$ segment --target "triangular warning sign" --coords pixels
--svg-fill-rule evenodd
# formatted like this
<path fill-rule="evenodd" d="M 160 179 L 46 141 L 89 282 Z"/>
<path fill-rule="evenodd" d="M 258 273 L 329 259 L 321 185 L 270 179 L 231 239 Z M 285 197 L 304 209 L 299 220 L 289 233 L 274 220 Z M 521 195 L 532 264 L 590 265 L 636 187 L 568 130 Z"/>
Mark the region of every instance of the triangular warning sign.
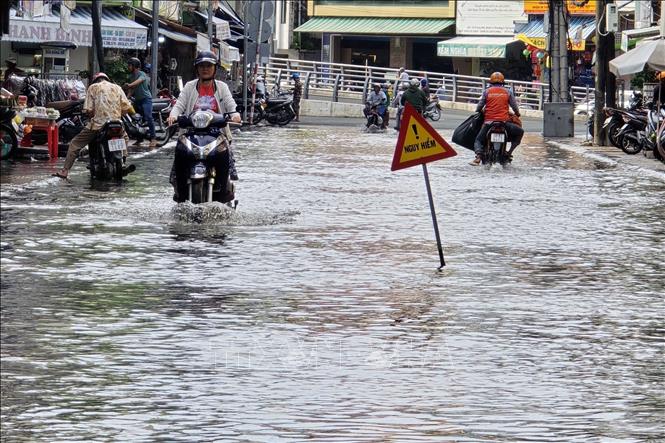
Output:
<path fill-rule="evenodd" d="M 402 169 L 425 163 L 450 157 L 457 155 L 457 153 L 417 111 L 411 104 L 407 103 L 401 118 L 401 125 L 392 164 L 391 171 Z"/>

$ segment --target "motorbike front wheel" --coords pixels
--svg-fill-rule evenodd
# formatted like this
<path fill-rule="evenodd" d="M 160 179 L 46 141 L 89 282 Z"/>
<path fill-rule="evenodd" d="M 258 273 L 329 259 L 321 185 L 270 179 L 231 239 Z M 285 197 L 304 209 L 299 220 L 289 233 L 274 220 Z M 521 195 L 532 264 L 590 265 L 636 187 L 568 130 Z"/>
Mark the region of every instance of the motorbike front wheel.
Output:
<path fill-rule="evenodd" d="M 207 202 L 207 197 L 206 193 L 207 189 L 203 180 L 197 180 L 191 184 L 192 194 L 191 203 L 196 204 Z"/>
<path fill-rule="evenodd" d="M 432 121 L 439 121 L 441 117 L 441 111 L 438 107 L 434 107 L 434 108 L 428 115 Z"/>

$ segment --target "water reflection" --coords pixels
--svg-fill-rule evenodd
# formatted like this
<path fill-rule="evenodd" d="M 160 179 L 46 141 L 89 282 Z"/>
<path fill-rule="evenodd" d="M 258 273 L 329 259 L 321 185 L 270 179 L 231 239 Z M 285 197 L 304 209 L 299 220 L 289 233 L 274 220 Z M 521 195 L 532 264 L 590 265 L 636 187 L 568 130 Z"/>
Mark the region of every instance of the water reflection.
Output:
<path fill-rule="evenodd" d="M 449 266 L 439 274 L 422 175 L 417 168 L 390 173 L 395 135 L 312 127 L 264 129 L 237 137 L 240 206 L 236 212 L 222 205 L 174 205 L 165 172 L 170 169 L 170 148 L 135 160 L 138 170 L 119 186 L 92 186 L 83 169 L 68 184 L 44 178 L 45 167 L 2 166 L 2 278 L 2 440 L 38 440 L 206 441 L 210 440 L 291 441 L 586 441 L 662 439 L 662 428 L 664 272 L 661 265 L 664 211 L 662 183 L 546 147 L 532 136 L 509 168 L 471 168 L 469 151 L 429 166 Z"/>

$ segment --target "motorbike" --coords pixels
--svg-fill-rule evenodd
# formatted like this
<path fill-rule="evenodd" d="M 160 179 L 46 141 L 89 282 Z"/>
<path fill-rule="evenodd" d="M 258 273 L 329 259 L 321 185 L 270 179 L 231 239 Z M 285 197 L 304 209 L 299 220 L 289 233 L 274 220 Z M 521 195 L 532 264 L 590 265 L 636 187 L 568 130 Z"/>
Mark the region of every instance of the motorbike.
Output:
<path fill-rule="evenodd" d="M 123 125 L 121 121 L 117 120 L 111 120 L 105 123 L 94 140 L 88 145 L 89 165 L 90 174 L 93 179 L 121 181 L 123 177 L 135 170 L 135 165 L 123 166 L 123 155 L 126 149 L 126 143 L 123 134 Z"/>
<path fill-rule="evenodd" d="M 646 130 L 648 122 L 647 116 L 634 112 L 624 112 L 622 116 L 624 124 L 617 134 L 617 139 L 620 145 L 621 150 L 627 154 L 632 155 L 639 153 L 643 148 L 643 135 Z"/>
<path fill-rule="evenodd" d="M 617 136 L 624 123 L 622 116 L 625 112 L 644 113 L 643 104 L 643 96 L 641 92 L 634 91 L 631 96 L 628 107 L 627 109 L 605 107 L 603 111 L 606 117 L 603 124 L 603 129 L 607 135 L 610 142 L 616 147 L 621 148 L 621 143 Z M 587 121 L 587 126 L 589 133 L 593 138 L 594 135 L 594 118 L 595 114 L 592 108 Z"/>
<path fill-rule="evenodd" d="M 383 123 L 384 121 L 382 116 L 379 112 L 379 106 L 377 105 L 370 106 L 369 102 L 365 107 L 364 112 L 365 116 L 367 120 L 366 125 L 366 129 L 371 132 L 375 132 L 383 129 Z"/>
<path fill-rule="evenodd" d="M 423 114 L 424 117 L 429 118 L 433 121 L 438 121 L 441 117 L 441 108 L 438 97 L 435 95 L 430 101 L 425 110 Z"/>
<path fill-rule="evenodd" d="M 189 201 L 194 204 L 216 201 L 231 206 L 230 202 L 235 199 L 235 185 L 230 181 L 229 172 L 229 152 L 230 146 L 225 134 L 225 129 L 228 124 L 227 118 L 229 114 L 217 114 L 207 110 L 196 110 L 188 116 L 182 115 L 178 117 L 177 126 L 187 131 L 177 140 L 175 169 L 188 172 L 176 178 L 177 194 L 177 202 Z M 214 166 L 218 156 L 223 156 L 224 167 L 220 170 Z M 179 151 L 186 155 L 177 155 Z"/>
<path fill-rule="evenodd" d="M 512 156 L 508 153 L 506 149 L 508 141 L 508 132 L 504 123 L 502 122 L 492 122 L 487 134 L 485 148 L 481 157 L 482 164 L 491 165 L 495 163 L 498 163 L 504 166 L 512 161 Z"/>
<path fill-rule="evenodd" d="M 177 100 L 175 97 L 165 97 L 163 98 L 159 97 L 152 100 L 152 114 L 155 125 L 155 131 L 164 131 L 166 127 L 166 121 L 171 111 Z M 147 134 L 148 123 L 143 118 L 141 114 L 137 112 L 132 118 L 135 125 L 146 129 Z M 135 101 L 132 97 L 131 103 L 134 109 L 138 111 Z M 146 138 L 145 136 L 142 140 Z"/>
<path fill-rule="evenodd" d="M 17 137 L 18 129 L 13 120 L 16 114 L 16 113 L 11 107 L 0 107 L 0 158 L 4 160 L 15 152 L 18 146 L 18 139 Z"/>
<path fill-rule="evenodd" d="M 652 151 L 655 157 L 663 162 L 663 159 L 658 145 L 659 129 L 665 121 L 665 108 L 657 109 L 652 106 L 647 115 L 647 124 L 644 132 L 638 133 L 638 138 L 644 152 Z"/>
<path fill-rule="evenodd" d="M 296 116 L 292 106 L 293 100 L 289 93 L 281 93 L 274 98 L 267 96 L 261 104 L 266 121 L 272 125 L 284 126 L 293 120 Z"/>

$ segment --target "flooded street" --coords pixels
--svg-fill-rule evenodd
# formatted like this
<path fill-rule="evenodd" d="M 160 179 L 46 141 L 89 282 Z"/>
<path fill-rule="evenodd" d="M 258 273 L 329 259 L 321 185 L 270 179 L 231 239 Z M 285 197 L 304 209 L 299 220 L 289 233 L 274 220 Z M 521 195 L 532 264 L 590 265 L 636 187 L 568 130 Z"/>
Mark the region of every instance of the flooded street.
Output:
<path fill-rule="evenodd" d="M 428 165 L 448 267 L 440 271 L 421 167 L 390 173 L 395 134 L 365 134 L 357 127 L 305 126 L 260 129 L 238 135 L 234 142 L 239 173 L 237 213 L 223 206 L 175 205 L 168 180 L 173 147 L 133 159 L 138 169 L 121 185 L 92 185 L 84 163 L 77 163 L 68 183 L 49 176 L 56 164 L 2 164 L 1 235 L 2 441 L 364 441 L 501 441 L 632 442 L 665 440 L 665 297 L 665 182 L 544 146 L 538 136 L 527 136 L 511 167 L 487 169 L 468 166 L 472 153 L 458 146 L 458 156 Z"/>

